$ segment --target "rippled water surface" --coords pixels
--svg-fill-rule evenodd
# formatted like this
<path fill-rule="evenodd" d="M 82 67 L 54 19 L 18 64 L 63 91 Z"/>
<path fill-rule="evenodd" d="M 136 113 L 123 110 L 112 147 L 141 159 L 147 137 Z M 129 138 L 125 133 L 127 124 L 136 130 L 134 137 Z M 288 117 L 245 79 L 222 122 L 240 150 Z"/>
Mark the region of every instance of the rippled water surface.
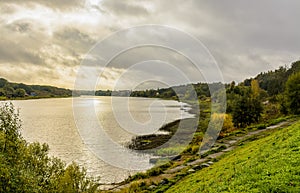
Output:
<path fill-rule="evenodd" d="M 100 177 L 102 181 L 106 183 L 117 182 L 124 180 L 128 175 L 136 172 L 136 169 L 151 167 L 149 163 L 150 155 L 139 154 L 137 158 L 139 165 L 137 166 L 135 161 L 130 161 L 130 150 L 125 150 L 121 153 L 105 140 L 109 139 L 117 145 L 121 147 L 130 141 L 132 137 L 138 134 L 144 134 L 155 133 L 163 125 L 178 119 L 183 118 L 191 117 L 183 107 L 184 105 L 176 101 L 142 98 L 106 97 L 80 97 L 73 100 L 72 98 L 54 99 L 47 99 L 16 101 L 12 102 L 19 109 L 23 127 L 22 133 L 25 139 L 31 142 L 36 141 L 49 144 L 50 148 L 50 154 L 58 157 L 68 163 L 74 161 L 85 167 L 90 175 Z M 118 167 L 119 161 L 126 165 L 126 169 Z M 112 160 L 116 158 L 115 163 L 107 163 L 107 160 Z M 89 147 L 92 145 L 98 147 L 93 150 Z M 99 152 L 103 154 L 102 157 L 98 155 Z M 124 161 L 120 159 L 123 155 Z"/>

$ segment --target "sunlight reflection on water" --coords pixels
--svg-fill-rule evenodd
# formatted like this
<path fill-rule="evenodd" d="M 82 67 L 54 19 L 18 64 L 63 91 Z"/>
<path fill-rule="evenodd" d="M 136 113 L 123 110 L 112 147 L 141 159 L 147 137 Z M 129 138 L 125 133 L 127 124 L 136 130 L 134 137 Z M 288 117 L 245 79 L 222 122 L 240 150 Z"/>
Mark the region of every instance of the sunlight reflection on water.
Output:
<path fill-rule="evenodd" d="M 86 146 L 83 142 L 77 130 L 72 109 L 72 98 L 63 98 L 61 99 L 43 99 L 35 100 L 13 101 L 14 105 L 19 108 L 23 126 L 22 133 L 25 139 L 31 142 L 35 142 L 48 143 L 50 147 L 50 155 L 56 156 L 69 163 L 73 161 L 86 168 L 89 175 L 95 176 L 99 176 L 104 183 L 118 182 L 123 180 L 130 175 L 134 174 L 137 171 L 131 171 L 112 166 L 97 158 Z M 130 110 L 133 117 L 136 121 L 143 122 L 149 121 L 149 105 L 158 100 L 153 107 L 153 112 L 158 114 L 155 116 L 164 116 L 166 111 L 166 118 L 164 123 L 156 124 L 151 124 L 151 127 L 147 126 L 142 128 L 153 132 L 165 124 L 181 118 L 191 117 L 182 106 L 183 104 L 176 101 L 154 99 L 136 98 L 130 98 Z M 115 142 L 121 144 L 128 143 L 134 135 L 126 130 L 122 129 L 114 117 L 111 106 L 111 97 L 81 97 L 82 102 L 77 104 L 83 107 L 90 106 L 95 106 L 95 111 L 99 121 L 103 127 L 107 135 Z M 94 122 L 90 120 L 89 112 L 81 111 L 81 118 L 87 127 L 93 127 Z M 140 155 L 140 159 L 142 159 L 144 164 L 149 165 L 149 155 Z M 107 151 L 108 157 L 110 153 L 110 147 L 101 143 L 101 148 Z M 123 99 L 118 99 L 120 103 Z M 119 111 L 123 111 L 120 107 Z"/>

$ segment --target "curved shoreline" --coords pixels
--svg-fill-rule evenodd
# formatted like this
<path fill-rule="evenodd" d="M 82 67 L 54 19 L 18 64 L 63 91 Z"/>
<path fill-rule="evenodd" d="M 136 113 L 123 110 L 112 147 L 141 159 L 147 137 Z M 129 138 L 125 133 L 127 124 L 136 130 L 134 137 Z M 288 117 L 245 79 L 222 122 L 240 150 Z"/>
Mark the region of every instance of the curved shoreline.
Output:
<path fill-rule="evenodd" d="M 136 136 L 135 136 L 127 146 L 127 148 L 134 150 L 143 150 L 146 152 L 153 153 L 151 150 L 164 144 L 176 133 L 178 128 L 181 121 L 185 121 L 189 122 L 192 118 L 193 119 L 197 118 L 197 113 L 195 113 L 196 109 L 194 106 L 186 103 L 184 103 L 184 107 L 189 107 L 189 109 L 184 109 L 184 111 L 194 116 L 194 117 L 183 118 L 177 119 L 160 127 L 158 130 L 159 133 L 155 133 L 146 135 Z M 161 131 L 162 134 L 160 134 Z"/>
<path fill-rule="evenodd" d="M 166 124 L 161 127 L 158 131 L 163 132 L 168 132 L 165 134 L 154 134 L 156 133 L 145 135 L 137 136 L 132 139 L 130 144 L 128 146 L 129 149 L 136 150 L 145 150 L 152 149 L 159 146 L 163 144 L 170 139 L 174 132 L 176 132 L 177 131 L 173 129 L 176 127 L 178 127 L 179 124 L 182 119 L 179 119 L 172 122 Z"/>

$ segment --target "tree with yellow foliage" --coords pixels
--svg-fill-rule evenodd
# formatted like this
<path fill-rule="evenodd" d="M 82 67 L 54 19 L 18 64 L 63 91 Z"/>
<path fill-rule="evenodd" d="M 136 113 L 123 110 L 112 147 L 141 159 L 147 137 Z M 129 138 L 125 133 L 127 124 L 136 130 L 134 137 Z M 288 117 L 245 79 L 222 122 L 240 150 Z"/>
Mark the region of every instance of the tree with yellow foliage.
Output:
<path fill-rule="evenodd" d="M 212 114 L 211 119 L 212 123 L 216 123 L 215 125 L 219 124 L 222 120 L 223 122 L 223 124 L 222 129 L 220 133 L 220 137 L 221 136 L 227 135 L 225 134 L 228 133 L 234 130 L 234 128 L 235 128 L 233 124 L 232 117 L 230 114 L 217 113 L 213 113 L 215 114 Z"/>
<path fill-rule="evenodd" d="M 259 85 L 258 80 L 254 79 L 251 81 L 251 90 L 253 98 L 258 98 L 260 94 L 260 89 Z"/>

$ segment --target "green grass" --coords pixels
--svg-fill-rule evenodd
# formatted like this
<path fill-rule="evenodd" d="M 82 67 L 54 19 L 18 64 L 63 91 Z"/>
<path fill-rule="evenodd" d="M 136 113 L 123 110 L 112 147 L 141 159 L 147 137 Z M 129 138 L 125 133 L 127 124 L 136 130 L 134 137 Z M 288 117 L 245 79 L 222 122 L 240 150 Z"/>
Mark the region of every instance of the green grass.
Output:
<path fill-rule="evenodd" d="M 4 96 L 0 96 L 0 100 L 5 100 L 8 99 Z"/>
<path fill-rule="evenodd" d="M 218 162 L 211 166 L 193 174 L 187 176 L 182 180 L 170 188 L 167 192 L 173 193 L 192 192 L 269 192 L 300 192 L 300 120 L 297 123 L 293 125 L 275 132 L 264 138 L 250 142 L 240 147 L 226 155 Z"/>
<path fill-rule="evenodd" d="M 268 122 L 268 126 L 275 125 L 279 123 L 287 120 L 293 117 L 289 116 L 286 116 L 284 117 L 280 117 L 276 119 L 273 119 Z"/>
<path fill-rule="evenodd" d="M 155 153 L 155 155 L 162 156 L 168 156 L 177 155 L 179 154 L 184 150 L 185 146 L 183 145 L 177 145 L 179 146 L 174 146 L 158 149 Z"/>

